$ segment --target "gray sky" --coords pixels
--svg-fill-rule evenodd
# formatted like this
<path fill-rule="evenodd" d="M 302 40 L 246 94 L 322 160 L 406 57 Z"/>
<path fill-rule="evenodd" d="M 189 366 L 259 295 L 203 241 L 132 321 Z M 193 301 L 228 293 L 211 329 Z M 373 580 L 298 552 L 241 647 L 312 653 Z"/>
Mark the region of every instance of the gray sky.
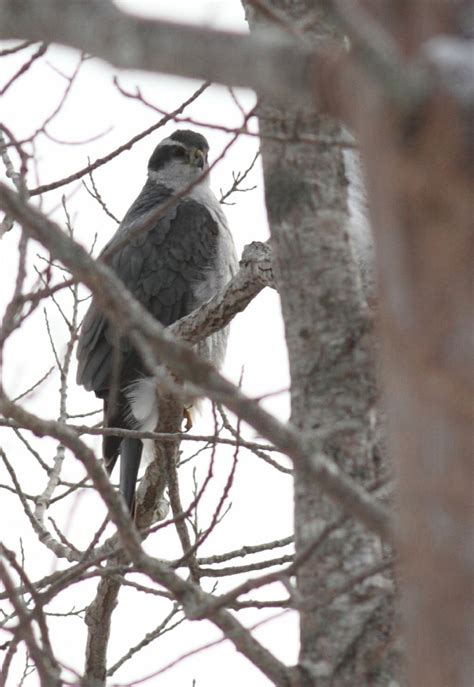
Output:
<path fill-rule="evenodd" d="M 50 135 L 59 140 L 80 141 L 108 130 L 105 136 L 84 145 L 64 146 L 43 137 L 38 146 L 38 172 L 42 184 L 63 177 L 113 149 L 158 119 L 156 113 L 120 95 L 112 84 L 112 77 L 118 74 L 121 86 L 131 90 L 138 85 L 147 100 L 166 110 L 173 110 L 201 84 L 193 81 L 134 72 L 121 74 L 98 60 L 86 61 L 62 113 L 50 126 Z M 213 554 L 286 536 L 293 531 L 291 479 L 273 470 L 250 454 L 240 460 L 233 491 L 231 511 L 204 547 L 203 554 Z M 277 294 L 266 290 L 233 323 L 224 373 L 237 382 L 243 370 L 243 389 L 254 397 L 288 388 L 288 370 Z M 63 48 L 50 48 L 45 60 L 11 88 L 2 103 L 2 118 L 19 139 L 32 133 L 54 107 L 64 88 L 64 80 L 55 70 L 71 74 L 77 64 L 78 54 Z M 195 677 L 197 687 L 217 687 L 225 684 L 231 687 L 246 683 L 256 687 L 270 683 L 225 643 L 187 660 L 160 678 L 160 686 L 191 686 Z M 147 160 L 156 143 L 177 127 L 172 123 L 139 143 L 93 175 L 99 190 L 118 218 L 122 217 L 144 183 Z M 40 310 L 8 344 L 4 373 L 5 385 L 12 397 L 21 392 L 55 363 L 46 334 L 43 314 Z M 175 0 L 171 7 L 168 2 L 121 0 L 120 7 L 145 14 L 246 32 L 242 8 L 237 0 Z M 127 664 L 115 676 L 118 683 L 149 674 L 176 657 L 219 636 L 219 632 L 206 621 L 184 625 L 142 652 L 141 657 Z M 98 251 L 117 228 L 77 182 L 44 196 L 43 207 L 64 225 L 61 197 L 65 192 L 77 237 L 89 247 L 96 232 Z M 158 623 L 168 607 L 128 589 L 122 591 L 116 613 L 109 654 L 112 662 Z M 6 543 L 16 549 L 21 536 L 26 552 L 27 566 L 34 580 L 51 571 L 56 564 L 51 553 L 38 543 L 14 496 L 3 492 L 0 498 L 0 519 Z M 264 208 L 261 170 L 258 164 L 248 181 L 258 189 L 231 197 L 236 204 L 225 208 L 240 256 L 244 244 L 269 237 Z M 73 507 L 60 504 L 50 512 L 63 527 L 66 522 L 70 539 L 84 546 L 105 512 L 97 495 L 87 492 Z M 225 87 L 214 86 L 185 113 L 198 121 L 240 125 L 242 116 Z M 259 628 L 256 635 L 284 661 L 296 661 L 297 629 L 292 613 Z M 81 670 L 85 635 L 82 619 L 51 619 L 53 642 L 61 644 L 64 663 Z M 232 185 L 232 171 L 245 170 L 259 146 L 256 138 L 242 137 L 213 171 L 212 184 L 216 194 Z M 29 494 L 43 489 L 44 477 L 8 431 L 0 429 L 0 444 L 15 461 L 15 467 Z M 17 227 L 1 240 L 0 303 L 1 314 L 12 291 L 18 241 Z M 58 377 L 53 375 L 36 394 L 25 401 L 25 406 L 44 417 L 58 417 Z M 213 487 L 202 510 L 203 523 L 208 522 L 230 468 L 232 451 L 219 448 Z M 84 607 L 93 596 L 96 581 L 63 595 L 55 612 Z M 174 557 L 179 550 L 174 532 L 153 536 L 145 547 L 156 556 Z M 70 412 L 83 412 L 99 407 L 94 396 L 76 388 L 71 373 Z M 211 158 L 218 156 L 230 137 L 222 132 L 190 126 L 201 131 L 210 140 Z M 66 332 L 60 315 L 48 305 L 51 327 L 60 352 L 64 349 Z M 279 394 L 265 400 L 264 405 L 284 419 L 288 416 L 288 394 Z M 247 626 L 273 615 L 275 611 L 249 611 L 238 615 Z M 46 460 L 52 460 L 55 450 L 54 442 L 39 439 L 35 444 Z M 211 431 L 207 405 L 192 431 L 202 434 Z M 181 470 L 183 493 L 191 499 L 192 466 Z M 79 465 L 70 456 L 65 467 L 69 479 L 83 475 Z M 239 101 L 248 110 L 256 100 L 250 91 L 237 91 Z M 285 597 L 283 588 L 274 587 L 265 592 L 269 598 Z M 25 57 L 21 54 L 7 63 L 12 74 Z M 245 578 L 219 582 L 219 592 Z M 38 246 L 30 248 L 30 265 L 37 261 Z M 35 186 L 34 170 L 30 170 L 29 186 Z M 204 475 L 208 463 L 195 463 Z M 205 580 L 205 588 L 210 590 L 214 580 Z M 87 442 L 99 449 L 99 439 Z M 25 684 L 36 685 L 34 676 Z M 18 660 L 17 670 L 22 670 L 23 662 Z"/>

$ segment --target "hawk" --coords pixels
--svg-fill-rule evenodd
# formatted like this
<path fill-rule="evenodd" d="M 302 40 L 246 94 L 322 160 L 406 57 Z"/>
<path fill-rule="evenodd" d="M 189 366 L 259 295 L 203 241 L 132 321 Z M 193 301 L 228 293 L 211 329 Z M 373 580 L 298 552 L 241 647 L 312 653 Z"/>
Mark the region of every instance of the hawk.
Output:
<path fill-rule="evenodd" d="M 112 269 L 135 298 L 163 325 L 170 325 L 204 303 L 228 282 L 238 268 L 233 240 L 220 205 L 209 186 L 209 174 L 202 176 L 208 168 L 208 143 L 204 136 L 191 130 L 178 130 L 158 144 L 150 158 L 146 183 L 126 214 L 114 236 L 99 256 Z M 81 328 L 77 352 L 78 363 L 77 382 L 104 401 L 104 426 L 155 431 L 158 422 L 159 402 L 155 380 L 151 377 L 140 356 L 125 336 L 119 335 L 114 326 L 100 310 L 93 298 Z M 136 481 L 143 448 L 141 439 L 103 436 L 103 455 L 106 468 L 110 474 L 120 454 L 120 488 L 129 509 L 133 510 Z M 221 330 L 197 345 L 199 352 L 218 367 L 223 363 L 227 340 L 227 330 Z M 160 214 L 159 207 L 166 203 L 167 207 Z M 145 230 L 136 231 L 149 220 Z M 178 196 L 174 203 L 168 203 L 174 196 Z"/>

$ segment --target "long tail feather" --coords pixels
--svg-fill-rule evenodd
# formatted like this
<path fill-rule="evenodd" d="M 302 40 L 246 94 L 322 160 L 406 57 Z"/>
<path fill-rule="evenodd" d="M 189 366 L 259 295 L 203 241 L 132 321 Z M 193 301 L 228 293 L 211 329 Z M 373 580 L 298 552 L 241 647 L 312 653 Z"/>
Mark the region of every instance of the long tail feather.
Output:
<path fill-rule="evenodd" d="M 136 483 L 143 447 L 142 440 L 130 438 L 126 438 L 122 440 L 120 451 L 121 456 L 120 463 L 120 491 L 124 497 L 131 514 L 133 511 Z"/>

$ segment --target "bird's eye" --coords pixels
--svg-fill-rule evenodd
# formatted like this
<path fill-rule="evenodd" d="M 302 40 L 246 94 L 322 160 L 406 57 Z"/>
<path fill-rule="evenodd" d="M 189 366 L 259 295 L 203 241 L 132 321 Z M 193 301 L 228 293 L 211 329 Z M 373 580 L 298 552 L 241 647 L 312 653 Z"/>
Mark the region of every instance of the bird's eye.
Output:
<path fill-rule="evenodd" d="M 184 157 L 186 153 L 186 152 L 182 147 L 178 147 L 178 145 L 175 149 L 175 153 L 176 157 Z"/>

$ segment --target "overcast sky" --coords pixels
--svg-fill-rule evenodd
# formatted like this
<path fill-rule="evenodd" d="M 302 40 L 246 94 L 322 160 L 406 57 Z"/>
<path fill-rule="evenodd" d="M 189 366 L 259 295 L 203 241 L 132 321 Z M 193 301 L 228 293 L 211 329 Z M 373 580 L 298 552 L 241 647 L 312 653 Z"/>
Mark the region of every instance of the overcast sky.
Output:
<path fill-rule="evenodd" d="M 115 75 L 127 90 L 139 86 L 146 99 L 165 110 L 173 110 L 199 86 L 198 82 L 135 72 L 121 73 L 96 59 L 86 61 L 61 115 L 51 125 L 49 133 L 58 140 L 78 142 L 107 131 L 105 136 L 84 145 L 65 146 L 42 137 L 38 144 L 38 174 L 42 184 L 64 177 L 114 149 L 157 120 L 157 113 L 121 96 L 111 82 Z M 207 541 L 202 554 L 220 553 L 247 544 L 255 544 L 287 536 L 293 529 L 291 478 L 276 472 L 251 455 L 243 455 L 238 467 L 230 511 L 217 532 Z M 243 373 L 243 389 L 251 396 L 261 396 L 288 388 L 287 361 L 277 294 L 266 290 L 233 323 L 224 374 L 237 382 Z M 77 64 L 78 54 L 63 48 L 50 48 L 46 57 L 9 91 L 2 103 L 2 119 L 19 139 L 31 134 L 57 104 L 65 85 L 59 72 L 71 74 Z M 226 643 L 189 659 L 160 678 L 160 686 L 191 686 L 194 677 L 198 687 L 270 684 Z M 147 159 L 158 142 L 178 127 L 171 123 L 97 171 L 93 178 L 114 215 L 121 218 L 139 191 L 145 179 Z M 13 336 L 7 347 L 4 374 L 6 389 L 15 397 L 43 375 L 54 362 L 42 311 L 38 311 L 25 328 Z M 176 0 L 172 3 L 150 0 L 120 0 L 120 7 L 153 16 L 245 32 L 247 28 L 239 0 Z M 97 234 L 97 253 L 117 227 L 85 192 L 79 181 L 44 196 L 43 208 L 64 226 L 64 213 L 59 204 L 65 193 L 77 238 L 89 247 Z M 142 652 L 141 657 L 123 667 L 115 676 L 119 684 L 150 673 L 181 654 L 220 636 L 206 621 L 184 625 Z M 159 622 L 168 607 L 124 589 L 114 620 L 109 656 L 113 663 L 125 650 Z M 268 238 L 260 165 L 256 166 L 247 183 L 257 189 L 231 197 L 236 204 L 225 208 L 240 256 L 244 244 Z M 56 564 L 51 553 L 38 543 L 14 496 L 2 491 L 0 498 L 0 519 L 6 543 L 16 549 L 21 537 L 26 551 L 26 566 L 34 580 L 51 571 Z M 79 546 L 85 545 L 104 514 L 99 497 L 88 492 L 73 507 L 59 504 L 50 512 Z M 243 116 L 224 87 L 213 87 L 185 112 L 197 121 L 240 126 Z M 85 633 L 82 619 L 52 619 L 53 641 L 62 645 L 61 658 L 71 667 L 82 669 Z M 212 184 L 216 194 L 232 185 L 232 172 L 246 169 L 258 148 L 257 138 L 242 137 L 213 171 Z M 294 617 L 289 614 L 266 624 L 256 634 L 286 662 L 296 661 L 297 629 Z M 37 494 L 44 486 L 44 475 L 8 430 L 0 430 L 0 443 L 13 461 L 26 491 Z M 12 292 L 19 232 L 16 227 L 1 240 L 0 301 L 1 314 Z M 25 406 L 45 417 L 58 417 L 58 376 L 52 375 L 37 394 L 25 401 Z M 230 469 L 232 452 L 219 448 L 213 490 L 202 510 L 203 524 L 209 519 Z M 72 594 L 61 597 L 61 606 L 50 610 L 61 611 L 85 606 L 93 597 L 96 581 L 75 588 Z M 164 533 L 147 541 L 147 549 L 155 555 L 173 558 L 179 551 L 174 533 Z M 94 397 L 75 387 L 72 370 L 69 412 L 85 412 L 99 407 Z M 61 316 L 48 304 L 48 314 L 58 350 L 63 353 L 67 334 Z M 221 152 L 230 137 L 220 132 L 192 125 L 209 139 L 212 159 Z M 288 416 L 288 393 L 279 393 L 263 401 L 268 408 L 284 419 Z M 2 62 L 2 84 L 25 59 L 25 53 Z M 267 611 L 249 611 L 238 616 L 247 626 L 275 613 Z M 53 459 L 55 443 L 39 439 L 35 444 L 47 462 Z M 192 465 L 181 470 L 184 495 L 191 499 Z M 197 434 L 210 431 L 208 407 L 193 429 Z M 241 90 L 236 93 L 245 110 L 256 102 L 253 93 Z M 83 475 L 80 467 L 70 456 L 65 469 L 70 479 Z M 282 587 L 268 590 L 269 598 L 285 597 Z M 38 246 L 30 247 L 30 269 L 37 261 Z M 219 592 L 243 579 L 219 582 Z M 37 184 L 33 168 L 27 177 L 30 188 Z M 196 466 L 205 475 L 207 462 Z M 99 452 L 100 440 L 89 441 Z M 214 580 L 205 580 L 205 588 L 210 590 Z M 34 676 L 25 684 L 36 685 Z M 2 473 L 2 482 L 10 482 Z"/>

